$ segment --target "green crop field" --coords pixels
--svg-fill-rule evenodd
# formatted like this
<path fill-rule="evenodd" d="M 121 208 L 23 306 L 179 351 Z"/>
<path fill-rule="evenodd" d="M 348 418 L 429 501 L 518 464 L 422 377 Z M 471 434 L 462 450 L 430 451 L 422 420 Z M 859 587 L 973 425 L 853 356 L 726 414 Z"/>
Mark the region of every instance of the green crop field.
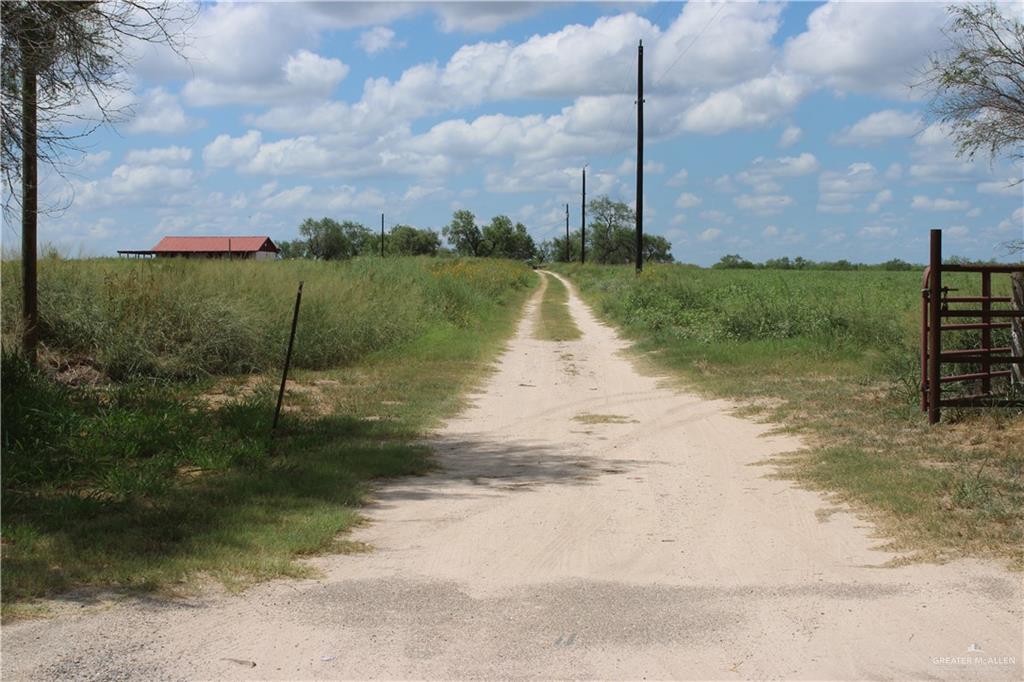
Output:
<path fill-rule="evenodd" d="M 852 271 L 711 270 L 656 264 L 637 277 L 631 267 L 561 266 L 556 269 L 568 275 L 599 314 L 622 329 L 660 372 L 670 371 L 688 385 L 712 395 L 741 399 L 741 412 L 767 418 L 805 437 L 808 448 L 785 461 L 784 474 L 856 506 L 876 520 L 898 548 L 932 560 L 958 556 L 998 556 L 1024 568 L 1024 421 L 1019 410 L 945 411 L 943 425 L 930 428 L 918 407 L 921 272 Z M 948 277 L 945 283 L 967 296 L 978 287 L 978 277 Z M 948 341 L 968 343 L 968 333 Z M 1008 292 L 1008 281 L 997 284 Z"/>
<path fill-rule="evenodd" d="M 357 548 L 338 537 L 355 522 L 370 479 L 422 473 L 430 468 L 427 451 L 414 440 L 459 406 L 465 391 L 479 380 L 511 331 L 536 277 L 526 265 L 493 259 L 370 258 L 339 262 L 45 260 L 40 263 L 41 371 L 31 370 L 17 355 L 18 265 L 3 263 L 2 471 L 3 601 L 5 616 L 31 614 L 34 599 L 72 588 L 175 590 L 191 586 L 196 576 L 218 579 L 230 586 L 278 575 L 299 575 L 310 570 L 295 559 L 309 553 Z M 298 281 L 305 281 L 290 388 L 280 432 L 272 436 L 269 427 Z"/>

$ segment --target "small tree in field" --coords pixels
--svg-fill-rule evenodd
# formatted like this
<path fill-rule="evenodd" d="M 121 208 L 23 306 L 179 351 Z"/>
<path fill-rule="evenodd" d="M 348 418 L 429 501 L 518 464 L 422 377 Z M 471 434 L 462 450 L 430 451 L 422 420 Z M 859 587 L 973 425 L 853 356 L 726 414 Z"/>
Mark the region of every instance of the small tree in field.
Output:
<path fill-rule="evenodd" d="M 308 256 L 320 260 L 333 260 L 350 258 L 367 252 L 373 242 L 375 235 L 363 225 L 350 221 L 339 222 L 327 217 L 317 220 L 308 217 L 300 226 L 299 232 L 304 237 Z"/>
<path fill-rule="evenodd" d="M 488 255 L 495 257 L 523 260 L 533 258 L 536 254 L 536 246 L 533 240 L 522 223 L 513 224 L 510 218 L 503 215 L 493 217 L 490 223 L 482 229 L 482 236 L 486 244 Z"/>
<path fill-rule="evenodd" d="M 458 254 L 469 256 L 483 256 L 487 255 L 486 243 L 480 229 L 475 222 L 475 215 L 469 210 L 457 210 L 453 215 L 452 222 L 443 228 L 443 234 Z"/>
<path fill-rule="evenodd" d="M 570 233 L 567 248 L 565 236 L 557 237 L 543 243 L 541 248 L 544 260 L 555 262 L 577 262 L 580 260 L 581 248 L 581 235 L 579 230 L 575 230 Z"/>
<path fill-rule="evenodd" d="M 986 151 L 992 160 L 1005 153 L 1012 159 L 1024 159 L 1024 32 L 1024 23 L 1016 17 L 1004 15 L 994 2 L 979 5 L 954 5 L 949 8 L 952 20 L 947 36 L 951 44 L 947 51 L 932 58 L 924 84 L 932 91 L 931 112 L 937 120 L 950 126 L 958 148 L 958 156 L 973 157 L 979 149 Z"/>
<path fill-rule="evenodd" d="M 608 264 L 622 264 L 632 262 L 635 256 L 635 213 L 626 203 L 612 201 L 606 196 L 601 196 L 588 203 L 588 214 L 592 217 L 587 232 L 587 242 L 588 258 L 594 262 Z"/>
<path fill-rule="evenodd" d="M 397 225 L 389 231 L 386 242 L 386 249 L 388 253 L 399 255 L 436 255 L 440 247 L 440 238 L 436 231 L 425 229 L 419 229 L 406 225 Z"/>
<path fill-rule="evenodd" d="M 674 259 L 671 253 L 671 243 L 664 237 L 657 235 L 643 234 L 643 257 L 645 262 L 662 263 L 671 263 Z"/>

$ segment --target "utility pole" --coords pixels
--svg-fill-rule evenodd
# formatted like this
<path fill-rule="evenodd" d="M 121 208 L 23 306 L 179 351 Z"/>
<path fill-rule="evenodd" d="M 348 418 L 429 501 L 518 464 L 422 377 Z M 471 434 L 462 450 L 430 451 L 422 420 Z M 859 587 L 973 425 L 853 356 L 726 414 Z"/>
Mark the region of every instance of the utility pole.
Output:
<path fill-rule="evenodd" d="M 638 67 L 637 130 L 636 192 L 636 273 L 641 274 L 643 266 L 643 167 L 644 163 L 643 156 L 643 106 L 644 102 L 643 89 L 643 47 L 641 39 L 638 46 Z"/>
<path fill-rule="evenodd" d="M 584 165 L 582 169 L 582 190 L 581 213 L 581 263 L 585 263 L 585 225 L 586 203 L 586 165 Z"/>
<path fill-rule="evenodd" d="M 571 261 L 569 221 L 569 203 L 566 204 L 565 219 L 566 228 L 565 249 L 565 259 L 567 263 Z"/>
<path fill-rule="evenodd" d="M 22 195 L 21 200 L 23 315 L 23 348 L 26 358 L 32 365 L 36 365 L 38 340 L 37 232 L 38 203 L 37 188 L 37 106 L 36 49 L 28 40 L 22 45 L 21 110 Z"/>
<path fill-rule="evenodd" d="M 381 218 L 381 231 L 380 252 L 382 258 L 385 254 L 385 231 L 384 233 L 385 225 L 385 217 L 382 211 Z"/>

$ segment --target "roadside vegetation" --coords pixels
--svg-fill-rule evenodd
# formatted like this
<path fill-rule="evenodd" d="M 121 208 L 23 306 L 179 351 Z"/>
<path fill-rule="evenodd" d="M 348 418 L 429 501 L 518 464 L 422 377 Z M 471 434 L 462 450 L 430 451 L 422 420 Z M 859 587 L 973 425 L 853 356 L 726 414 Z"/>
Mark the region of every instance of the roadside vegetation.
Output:
<path fill-rule="evenodd" d="M 568 309 L 568 290 L 562 281 L 549 274 L 544 274 L 545 282 L 545 287 L 539 310 L 539 320 L 535 333 L 536 337 L 543 340 L 556 341 L 574 340 L 580 338 L 581 333 Z"/>
<path fill-rule="evenodd" d="M 945 410 L 942 424 L 931 428 L 919 410 L 919 335 L 921 271 L 832 272 L 694 268 L 650 265 L 639 278 L 630 267 L 561 266 L 556 268 L 570 277 L 596 311 L 638 342 L 638 348 L 660 371 L 669 370 L 689 385 L 712 395 L 740 399 L 743 413 L 761 416 L 805 437 L 809 448 L 782 461 L 783 475 L 829 493 L 870 515 L 895 548 L 922 559 L 940 560 L 960 556 L 985 556 L 1005 559 L 1018 569 L 1024 568 L 1024 415 L 1018 410 L 976 412 Z M 959 295 L 969 295 L 978 278 L 949 278 Z"/>
<path fill-rule="evenodd" d="M 314 262 L 47 260 L 40 264 L 43 350 L 39 370 L 32 369 L 16 354 L 19 268 L 7 262 L 3 266 L 2 469 L 3 600 L 5 617 L 31 612 L 34 599 L 77 588 L 183 590 L 203 576 L 234 586 L 274 576 L 307 574 L 310 568 L 296 559 L 314 553 L 355 548 L 339 535 L 358 521 L 358 509 L 373 478 L 424 473 L 430 468 L 429 452 L 415 441 L 458 406 L 466 390 L 481 377 L 509 333 L 536 277 L 525 265 L 497 260 L 408 259 Z M 272 437 L 269 425 L 298 280 L 305 280 L 293 368 L 281 429 Z"/>

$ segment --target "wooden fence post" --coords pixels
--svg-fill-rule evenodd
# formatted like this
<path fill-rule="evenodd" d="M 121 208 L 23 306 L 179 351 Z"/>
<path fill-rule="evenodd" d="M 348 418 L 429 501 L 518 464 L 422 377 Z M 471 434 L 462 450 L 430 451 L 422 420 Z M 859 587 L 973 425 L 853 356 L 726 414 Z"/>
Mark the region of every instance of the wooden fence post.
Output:
<path fill-rule="evenodd" d="M 292 355 L 303 288 L 303 282 L 300 280 L 296 297 L 285 361 L 272 424 L 272 431 L 276 431 L 282 407 L 285 391 L 287 378 Z"/>

